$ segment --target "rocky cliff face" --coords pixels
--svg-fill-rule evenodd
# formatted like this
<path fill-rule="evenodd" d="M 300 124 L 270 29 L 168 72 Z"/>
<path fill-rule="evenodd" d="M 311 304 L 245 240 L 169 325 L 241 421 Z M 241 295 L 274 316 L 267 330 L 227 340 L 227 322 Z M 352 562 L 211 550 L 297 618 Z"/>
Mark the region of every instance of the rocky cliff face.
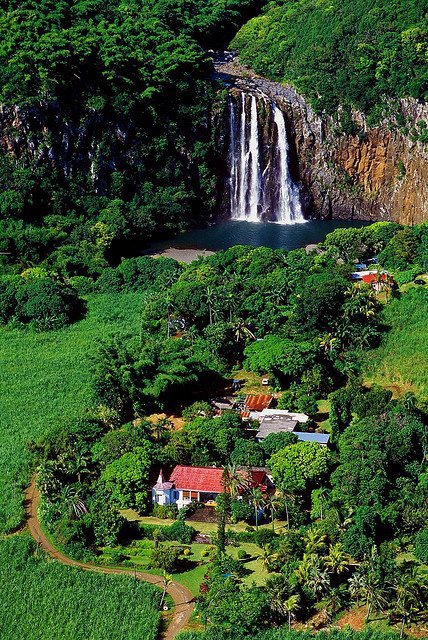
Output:
<path fill-rule="evenodd" d="M 272 97 L 285 113 L 289 140 L 293 175 L 300 181 L 302 195 L 307 216 L 319 218 L 356 219 L 372 221 L 391 220 L 406 224 L 415 224 L 428 220 L 428 144 L 422 142 L 424 122 L 428 126 L 428 105 L 419 103 L 412 99 L 401 100 L 395 114 L 377 128 L 369 128 L 362 114 L 354 113 L 353 118 L 358 133 L 354 135 L 344 133 L 338 124 L 338 118 L 319 117 L 298 93 L 291 87 L 271 82 L 259 77 L 240 66 L 237 61 L 226 56 L 216 61 L 217 74 L 227 85 Z"/>
<path fill-rule="evenodd" d="M 129 122 L 119 122 L 93 110 L 84 113 L 79 110 L 64 112 L 58 103 L 48 103 L 35 107 L 25 108 L 0 106 L 0 151 L 11 157 L 20 165 L 34 168 L 42 164 L 56 172 L 57 179 L 65 181 L 78 173 L 88 175 L 95 193 L 105 193 L 107 182 L 112 171 L 123 169 L 132 162 L 136 149 L 135 131 Z"/>

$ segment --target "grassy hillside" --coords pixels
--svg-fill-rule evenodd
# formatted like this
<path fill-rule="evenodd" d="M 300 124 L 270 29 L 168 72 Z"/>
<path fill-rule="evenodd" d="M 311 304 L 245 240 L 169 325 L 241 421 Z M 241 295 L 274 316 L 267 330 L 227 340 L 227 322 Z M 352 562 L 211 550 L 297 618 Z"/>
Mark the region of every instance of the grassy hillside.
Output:
<path fill-rule="evenodd" d="M 242 28 L 232 43 L 239 51 L 241 60 L 268 77 L 293 83 L 320 109 L 333 111 L 339 103 L 358 107 L 376 119 L 384 107 L 382 103 L 383 96 L 405 96 L 423 97 L 428 92 L 427 51 L 427 18 L 428 4 L 427 0 L 327 0 L 277 0 L 269 3 L 264 15 L 253 19 Z"/>
<path fill-rule="evenodd" d="M 401 394 L 407 391 L 412 391 L 422 400 L 428 401 L 428 325 L 427 321 L 428 299 L 428 291 L 424 289 L 415 287 L 410 289 L 399 298 L 390 302 L 383 311 L 383 321 L 390 329 L 383 337 L 380 347 L 369 354 L 368 364 L 366 375 L 369 381 L 391 389 L 396 394 Z"/>
<path fill-rule="evenodd" d="M 138 640 L 156 640 L 160 619 L 158 609 L 160 591 L 151 585 L 136 581 L 131 577 L 106 576 L 83 571 L 45 560 L 43 555 L 34 555 L 34 543 L 24 535 L 0 541 L 0 578 L 2 586 L 2 610 L 0 616 L 0 637 L 6 640 L 59 640 Z"/>
<path fill-rule="evenodd" d="M 90 298 L 87 319 L 60 331 L 44 333 L 25 332 L 21 330 L 0 329 L 0 477 L 2 481 L 2 489 L 0 493 L 0 532 L 16 527 L 22 519 L 22 486 L 27 482 L 29 471 L 29 456 L 24 446 L 28 439 L 38 437 L 57 425 L 80 414 L 90 403 L 91 398 L 88 354 L 95 350 L 100 339 L 113 333 L 124 331 L 138 332 L 141 296 L 134 294 L 101 295 Z"/>

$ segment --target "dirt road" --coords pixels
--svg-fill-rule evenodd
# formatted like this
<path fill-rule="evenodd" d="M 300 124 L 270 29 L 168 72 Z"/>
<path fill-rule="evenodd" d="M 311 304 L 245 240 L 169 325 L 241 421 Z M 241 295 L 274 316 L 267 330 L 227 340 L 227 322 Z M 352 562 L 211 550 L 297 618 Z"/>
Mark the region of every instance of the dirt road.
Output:
<path fill-rule="evenodd" d="M 129 575 L 158 586 L 162 589 L 162 579 L 158 576 L 137 571 L 121 569 L 102 567 L 88 563 L 80 562 L 66 556 L 49 541 L 43 532 L 38 517 L 38 506 L 40 495 L 33 478 L 26 492 L 26 498 L 25 502 L 27 525 L 30 534 L 46 553 L 65 565 L 77 567 L 83 570 L 106 574 Z M 166 590 L 174 602 L 173 616 L 167 628 L 162 634 L 162 640 L 172 640 L 187 625 L 193 609 L 193 596 L 187 588 L 174 581 Z"/>

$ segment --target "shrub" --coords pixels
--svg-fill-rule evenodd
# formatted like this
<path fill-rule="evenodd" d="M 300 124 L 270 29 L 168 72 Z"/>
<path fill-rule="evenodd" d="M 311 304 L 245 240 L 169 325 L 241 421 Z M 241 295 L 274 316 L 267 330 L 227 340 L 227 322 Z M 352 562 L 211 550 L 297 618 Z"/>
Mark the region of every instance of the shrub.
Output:
<path fill-rule="evenodd" d="M 168 530 L 164 532 L 165 539 L 174 540 L 179 542 L 183 544 L 190 544 L 196 534 L 196 530 L 192 527 L 187 525 L 183 522 L 178 520 L 171 525 L 171 526 L 167 528 Z"/>
<path fill-rule="evenodd" d="M 263 547 L 271 543 L 272 541 L 275 537 L 275 532 L 270 529 L 259 529 L 261 530 L 255 532 L 255 536 L 254 537 L 255 541 L 258 546 Z"/>
<path fill-rule="evenodd" d="M 152 511 L 152 516 L 162 519 L 176 519 L 178 514 L 178 509 L 175 504 L 165 505 L 155 504 Z"/>
<path fill-rule="evenodd" d="M 115 549 L 111 552 L 110 556 L 110 560 L 112 564 L 116 565 L 122 563 L 126 558 L 126 557 L 122 552 L 120 549 Z"/>
<path fill-rule="evenodd" d="M 247 557 L 247 553 L 244 549 L 240 548 L 239 550 L 238 548 L 237 556 L 239 560 L 243 560 Z"/>
<path fill-rule="evenodd" d="M 161 545 L 156 549 L 154 549 L 152 559 L 152 564 L 153 568 L 159 568 L 169 573 L 170 573 L 177 569 L 178 561 L 180 555 L 183 550 L 179 547 L 169 546 L 165 545 Z"/>
<path fill-rule="evenodd" d="M 419 266 L 415 266 L 410 268 L 403 271 L 396 272 L 394 275 L 395 280 L 399 286 L 406 284 L 413 281 L 421 272 L 421 268 Z"/>
<path fill-rule="evenodd" d="M 154 533 L 157 532 L 157 537 L 162 540 L 169 541 L 176 541 L 182 544 L 190 544 L 196 534 L 196 530 L 192 527 L 187 525 L 181 520 L 178 520 L 169 526 L 164 526 L 160 527 L 156 525 L 140 525 L 139 530 L 142 536 L 149 539 L 153 539 Z"/>
<path fill-rule="evenodd" d="M 183 551 L 183 555 L 187 557 L 191 555 L 192 554 L 192 550 L 189 548 L 185 548 Z"/>
<path fill-rule="evenodd" d="M 74 276 L 68 279 L 68 284 L 76 290 L 79 295 L 87 295 L 94 292 L 95 284 L 92 278 L 84 276 Z"/>
<path fill-rule="evenodd" d="M 290 390 L 285 390 L 282 394 L 278 401 L 277 405 L 279 409 L 283 410 L 294 411 L 296 402 L 295 399 L 295 394 Z"/>
<path fill-rule="evenodd" d="M 232 520 L 235 522 L 243 520 L 250 520 L 253 516 L 253 510 L 251 506 L 246 501 L 242 500 L 233 500 L 231 504 L 231 510 Z"/>
<path fill-rule="evenodd" d="M 414 542 L 415 555 L 422 563 L 428 563 L 428 528 L 423 528 L 415 535 Z"/>
<path fill-rule="evenodd" d="M 42 276 L 27 280 L 6 278 L 2 278 L 0 283 L 1 321 L 6 322 L 14 318 L 23 323 L 32 323 L 40 330 L 58 329 L 82 317 L 85 307 L 83 302 L 79 297 L 77 290 L 47 276 Z"/>

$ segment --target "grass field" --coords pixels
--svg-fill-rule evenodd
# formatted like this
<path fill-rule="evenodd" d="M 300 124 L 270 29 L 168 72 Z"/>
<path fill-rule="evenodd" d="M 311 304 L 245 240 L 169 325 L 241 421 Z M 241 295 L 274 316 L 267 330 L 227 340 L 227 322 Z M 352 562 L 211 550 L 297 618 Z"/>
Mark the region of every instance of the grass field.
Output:
<path fill-rule="evenodd" d="M 390 330 L 384 334 L 380 346 L 368 354 L 368 362 L 365 374 L 366 381 L 371 384 L 376 384 L 392 390 L 395 396 L 401 395 L 407 391 L 413 391 L 422 402 L 428 400 L 428 290 L 412 286 L 402 293 L 401 297 L 390 302 L 384 309 L 382 313 L 382 319 L 384 323 Z"/>
<path fill-rule="evenodd" d="M 158 609 L 160 590 L 153 586 L 126 576 L 109 576 L 83 571 L 46 559 L 43 554 L 35 555 L 33 544 L 27 536 L 21 534 L 0 541 L 0 581 L 2 585 L 2 604 L 0 618 L 0 637 L 5 640 L 117 640 L 156 640 L 161 618 Z"/>
<path fill-rule="evenodd" d="M 22 498 L 22 489 L 28 480 L 30 471 L 29 460 L 24 444 L 31 438 L 37 438 L 64 421 L 78 415 L 91 404 L 90 367 L 88 355 L 95 350 L 100 339 L 112 334 L 125 331 L 138 332 L 142 296 L 135 294 L 99 295 L 89 298 L 87 317 L 80 322 L 59 331 L 42 333 L 19 330 L 0 329 L 0 476 L 1 480 L 0 503 L 0 531 L 8 531 L 19 525 L 23 517 Z"/>

